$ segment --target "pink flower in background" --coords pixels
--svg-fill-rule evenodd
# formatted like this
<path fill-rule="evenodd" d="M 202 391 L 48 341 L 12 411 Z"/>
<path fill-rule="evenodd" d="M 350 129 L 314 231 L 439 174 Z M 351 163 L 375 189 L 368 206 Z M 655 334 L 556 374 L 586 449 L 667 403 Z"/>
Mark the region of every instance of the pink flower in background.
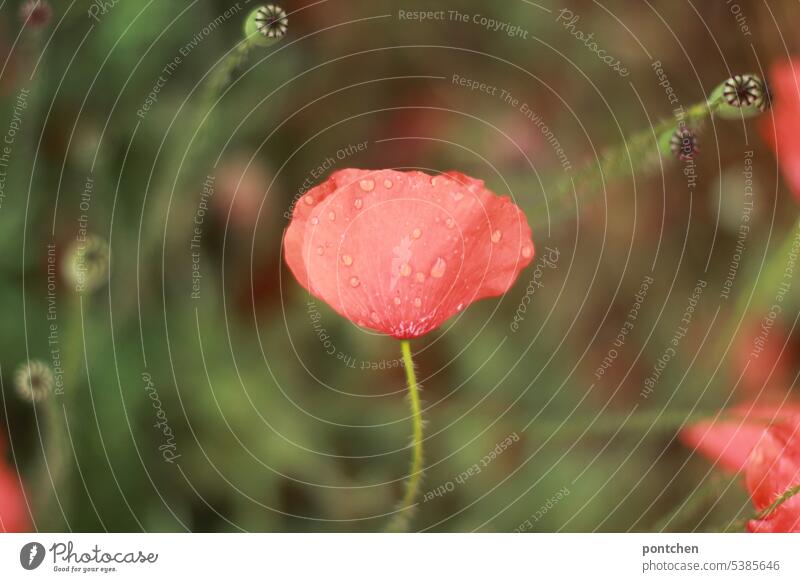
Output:
<path fill-rule="evenodd" d="M 0 531 L 7 533 L 14 533 L 31 531 L 27 507 L 19 477 L 14 469 L 6 464 L 5 457 L 5 442 L 0 439 Z"/>
<path fill-rule="evenodd" d="M 699 422 L 682 431 L 680 437 L 682 441 L 725 470 L 734 473 L 744 472 L 746 485 L 755 507 L 760 513 L 788 490 L 800 484 L 800 406 L 791 403 L 781 406 L 762 406 L 748 405 L 737 407 L 719 419 Z M 787 500 L 762 518 L 750 520 L 747 528 L 753 532 L 789 532 L 800 531 L 800 495 Z"/>
<path fill-rule="evenodd" d="M 453 171 L 434 177 L 418 171 L 370 170 L 349 169 L 337 172 L 298 200 L 284 240 L 285 260 L 300 284 L 356 324 L 402 339 L 423 336 L 478 299 L 505 294 L 535 254 L 530 229 L 522 211 L 507 197 L 499 197 L 484 187 L 483 182 Z"/>
<path fill-rule="evenodd" d="M 800 414 L 794 414 L 767 429 L 752 453 L 746 467 L 746 485 L 754 505 L 758 511 L 763 511 L 790 489 L 800 485 Z M 761 518 L 750 520 L 748 524 L 749 531 L 759 533 L 800 532 L 800 495 L 794 495 Z"/>
<path fill-rule="evenodd" d="M 769 78 L 773 95 L 773 114 L 763 116 L 761 124 L 762 133 L 766 142 L 775 150 L 784 176 L 796 197 L 800 198 L 800 58 L 773 64 Z"/>
<path fill-rule="evenodd" d="M 751 452 L 772 423 L 793 415 L 800 415 L 800 405 L 788 404 L 781 406 L 763 406 L 746 403 L 721 414 L 719 418 L 698 422 L 681 431 L 680 440 L 686 445 L 700 453 L 713 463 L 718 464 L 726 471 L 736 473 L 744 470 Z"/>

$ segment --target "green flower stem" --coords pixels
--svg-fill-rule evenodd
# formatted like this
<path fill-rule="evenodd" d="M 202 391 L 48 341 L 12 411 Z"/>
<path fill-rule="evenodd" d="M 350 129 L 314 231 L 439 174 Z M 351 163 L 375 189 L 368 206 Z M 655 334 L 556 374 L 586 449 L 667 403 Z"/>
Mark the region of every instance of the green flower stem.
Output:
<path fill-rule="evenodd" d="M 715 417 L 719 413 L 718 409 L 674 410 L 646 409 L 631 414 L 619 413 L 607 413 L 600 416 L 573 416 L 566 422 L 562 419 L 541 418 L 532 423 L 526 432 L 543 437 L 574 439 L 580 436 L 596 436 L 617 433 L 645 433 L 661 439 L 665 433 L 673 433 L 695 422 Z M 722 413 L 720 419 L 726 418 L 726 414 Z"/>
<path fill-rule="evenodd" d="M 768 506 L 750 517 L 733 521 L 723 528 L 721 531 L 725 532 L 733 530 L 738 531 L 745 529 L 749 521 L 754 520 L 761 520 L 768 516 L 787 501 L 800 493 L 800 484 L 792 487 L 787 490 L 777 498 Z"/>
<path fill-rule="evenodd" d="M 68 446 L 71 440 L 65 417 L 74 407 L 70 404 L 75 401 L 82 377 L 80 357 L 82 353 L 83 340 L 80 316 L 80 297 L 74 292 L 67 308 L 66 334 L 63 345 L 64 379 L 63 395 L 50 394 L 41 404 L 44 409 L 42 455 L 41 463 L 37 476 L 33 481 L 33 509 L 37 518 L 37 528 L 41 531 L 57 531 L 69 525 L 68 513 L 71 493 L 69 485 L 69 479 L 72 468 L 72 454 Z M 58 505 L 58 511 L 53 506 Z"/>
<path fill-rule="evenodd" d="M 414 507 L 422 479 L 424 458 L 423 447 L 423 424 L 421 402 L 409 340 L 401 340 L 401 346 L 402 354 L 407 378 L 413 430 L 412 445 L 412 459 L 410 475 L 405 485 L 405 492 L 399 506 L 400 510 L 392 520 L 389 526 L 389 531 L 406 531 Z"/>
<path fill-rule="evenodd" d="M 790 488 L 786 491 L 768 506 L 756 514 L 752 519 L 758 520 L 766 517 L 776 510 L 777 508 L 800 492 L 800 484 Z"/>
<path fill-rule="evenodd" d="M 710 118 L 722 103 L 722 96 L 719 94 L 709 100 L 698 103 L 686 108 L 681 116 L 663 120 L 657 125 L 627 138 L 622 144 L 606 151 L 598 162 L 588 164 L 571 175 L 567 175 L 557 182 L 548 201 L 552 223 L 574 215 L 574 211 L 569 203 L 572 199 L 573 185 L 580 195 L 580 202 L 585 202 L 591 195 L 603 190 L 607 182 L 630 176 L 637 170 L 646 172 L 659 167 L 662 156 L 669 154 L 669 140 L 676 128 L 682 123 L 696 130 L 700 128 L 706 119 Z M 544 213 L 544 205 L 533 210 Z"/>

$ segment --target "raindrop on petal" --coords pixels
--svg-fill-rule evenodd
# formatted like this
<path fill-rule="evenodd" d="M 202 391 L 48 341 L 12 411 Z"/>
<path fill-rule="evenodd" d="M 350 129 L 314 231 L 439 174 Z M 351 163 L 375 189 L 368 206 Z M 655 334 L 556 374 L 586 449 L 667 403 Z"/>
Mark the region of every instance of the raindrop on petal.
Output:
<path fill-rule="evenodd" d="M 334 221 L 335 221 L 336 217 L 336 215 L 334 211 L 330 211 L 328 214 L 328 216 L 329 220 Z"/>
<path fill-rule="evenodd" d="M 360 181 L 360 187 L 363 191 L 368 192 L 374 190 L 375 184 L 374 180 L 369 179 L 365 179 Z"/>
<path fill-rule="evenodd" d="M 377 312 L 372 312 L 370 315 L 370 319 L 375 323 L 379 323 L 380 322 L 380 318 Z"/>
<path fill-rule="evenodd" d="M 310 195 L 306 195 L 304 198 L 305 203 L 310 206 L 314 204 L 315 202 L 314 198 Z"/>
<path fill-rule="evenodd" d="M 499 243 L 502 238 L 502 233 L 500 230 L 496 230 L 491 234 L 491 239 L 493 243 Z"/>
<path fill-rule="evenodd" d="M 415 276 L 416 281 L 421 283 L 425 281 L 425 274 L 421 272 L 417 272 Z"/>
<path fill-rule="evenodd" d="M 522 250 L 522 256 L 527 259 L 531 257 L 532 255 L 532 248 L 528 246 L 524 246 Z"/>
<path fill-rule="evenodd" d="M 349 281 L 350 285 L 350 286 L 354 288 L 359 286 L 360 285 L 360 281 L 357 277 L 353 276 L 355 277 L 351 277 Z"/>
<path fill-rule="evenodd" d="M 321 256 L 322 255 L 324 254 L 324 247 L 320 246 L 316 249 L 317 254 Z"/>
<path fill-rule="evenodd" d="M 407 277 L 411 274 L 412 270 L 411 266 L 408 263 L 404 263 L 401 267 L 400 269 L 400 273 L 402 277 Z"/>
<path fill-rule="evenodd" d="M 399 297 L 395 297 L 393 298 L 393 302 L 396 306 L 400 306 L 402 302 L 402 301 Z"/>
<path fill-rule="evenodd" d="M 316 225 L 319 223 L 319 219 L 316 217 L 312 217 L 310 222 L 311 222 L 312 225 Z"/>
<path fill-rule="evenodd" d="M 393 183 L 392 180 L 388 179 L 386 179 L 383 184 L 386 189 L 390 189 L 393 187 Z"/>
<path fill-rule="evenodd" d="M 446 268 L 446 261 L 440 257 L 436 261 L 432 268 L 430 273 L 433 278 L 443 278 Z"/>
<path fill-rule="evenodd" d="M 422 304 L 422 302 L 421 298 L 418 297 L 414 299 L 414 306 L 419 308 Z"/>
<path fill-rule="evenodd" d="M 412 232 L 412 238 L 417 239 L 421 238 L 422 232 L 420 228 L 415 228 Z"/>
<path fill-rule="evenodd" d="M 363 200 L 359 198 L 356 198 L 354 201 L 354 207 L 357 209 L 361 209 L 363 205 Z"/>
<path fill-rule="evenodd" d="M 353 264 L 353 258 L 349 255 L 343 255 L 342 258 L 343 265 L 350 266 Z"/>
<path fill-rule="evenodd" d="M 451 229 L 455 226 L 455 222 L 452 218 L 448 218 L 446 221 L 446 226 Z"/>

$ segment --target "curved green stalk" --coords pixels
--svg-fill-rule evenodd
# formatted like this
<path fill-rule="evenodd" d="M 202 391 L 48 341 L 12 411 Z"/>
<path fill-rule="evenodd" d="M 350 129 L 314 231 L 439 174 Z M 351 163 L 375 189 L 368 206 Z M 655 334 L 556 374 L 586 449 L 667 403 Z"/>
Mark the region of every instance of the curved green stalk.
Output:
<path fill-rule="evenodd" d="M 423 450 L 423 426 L 421 402 L 409 340 L 401 340 L 401 347 L 409 391 L 409 398 L 413 430 L 412 443 L 412 460 L 409 478 L 405 484 L 405 492 L 399 506 L 400 510 L 390 522 L 389 531 L 407 531 L 410 519 L 416 506 L 415 501 L 418 494 L 423 474 L 424 455 Z"/>

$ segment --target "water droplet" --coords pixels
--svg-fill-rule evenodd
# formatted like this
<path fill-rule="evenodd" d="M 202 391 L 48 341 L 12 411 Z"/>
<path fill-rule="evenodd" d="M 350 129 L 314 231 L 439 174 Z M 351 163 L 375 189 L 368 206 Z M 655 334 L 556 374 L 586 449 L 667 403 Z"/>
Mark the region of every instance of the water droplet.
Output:
<path fill-rule="evenodd" d="M 460 312 L 464 308 L 464 304 L 463 303 L 459 303 L 456 308 L 456 310 Z"/>
<path fill-rule="evenodd" d="M 430 275 L 434 278 L 443 278 L 446 268 L 446 261 L 440 257 L 436 261 L 433 267 L 432 267 Z"/>
<path fill-rule="evenodd" d="M 422 304 L 422 301 L 420 297 L 414 299 L 414 306 L 419 308 Z"/>
<path fill-rule="evenodd" d="M 396 306 L 400 306 L 402 302 L 402 301 L 399 297 L 395 297 L 393 298 L 393 302 Z"/>
<path fill-rule="evenodd" d="M 388 179 L 386 179 L 383 184 L 386 189 L 390 189 L 393 187 L 393 183 L 392 180 Z"/>
<path fill-rule="evenodd" d="M 463 194 L 460 192 L 456 191 L 452 193 L 453 198 L 456 202 L 460 201 L 463 197 Z"/>
<path fill-rule="evenodd" d="M 528 246 L 524 246 L 522 250 L 522 256 L 527 259 L 531 257 L 533 253 L 532 248 Z"/>
<path fill-rule="evenodd" d="M 310 206 L 314 204 L 315 202 L 314 198 L 310 195 L 306 195 L 304 198 L 305 203 Z"/>
<path fill-rule="evenodd" d="M 493 243 L 499 243 L 502 238 L 502 233 L 500 230 L 496 230 L 491 234 L 491 239 Z"/>
<path fill-rule="evenodd" d="M 360 280 L 356 277 L 351 277 L 349 281 L 351 287 L 355 288 L 359 286 L 360 284 Z"/>
<path fill-rule="evenodd" d="M 343 255 L 342 258 L 343 265 L 350 266 L 353 264 L 353 258 L 349 255 Z"/>
<path fill-rule="evenodd" d="M 316 249 L 317 254 L 321 256 L 322 255 L 324 254 L 324 247 L 320 246 Z"/>
<path fill-rule="evenodd" d="M 455 222 L 452 218 L 448 218 L 446 221 L 446 226 L 451 229 L 455 226 Z"/>
<path fill-rule="evenodd" d="M 412 270 L 411 266 L 408 263 L 404 263 L 401 267 L 400 269 L 400 273 L 402 277 L 407 277 L 411 274 Z"/>
<path fill-rule="evenodd" d="M 374 180 L 369 179 L 365 179 L 360 181 L 360 187 L 363 191 L 368 192 L 374 190 L 375 184 Z"/>
<path fill-rule="evenodd" d="M 328 214 L 328 216 L 329 220 L 334 221 L 335 221 L 336 217 L 336 215 L 334 211 L 330 211 Z"/>
<path fill-rule="evenodd" d="M 380 318 L 377 312 L 372 312 L 370 315 L 370 319 L 375 323 L 379 323 L 380 322 Z"/>
<path fill-rule="evenodd" d="M 436 186 L 437 184 L 437 180 L 438 176 L 435 176 L 431 178 L 430 182 L 432 186 Z"/>
<path fill-rule="evenodd" d="M 363 205 L 363 200 L 359 198 L 356 198 L 354 201 L 354 207 L 357 209 L 361 209 Z"/>
<path fill-rule="evenodd" d="M 421 272 L 417 272 L 415 276 L 416 281 L 421 283 L 425 281 L 425 274 Z"/>
<path fill-rule="evenodd" d="M 316 225 L 319 223 L 319 219 L 316 217 L 312 217 L 310 222 L 311 222 L 312 225 Z"/>
<path fill-rule="evenodd" d="M 412 238 L 417 239 L 421 238 L 422 232 L 420 228 L 415 228 L 412 232 Z"/>

